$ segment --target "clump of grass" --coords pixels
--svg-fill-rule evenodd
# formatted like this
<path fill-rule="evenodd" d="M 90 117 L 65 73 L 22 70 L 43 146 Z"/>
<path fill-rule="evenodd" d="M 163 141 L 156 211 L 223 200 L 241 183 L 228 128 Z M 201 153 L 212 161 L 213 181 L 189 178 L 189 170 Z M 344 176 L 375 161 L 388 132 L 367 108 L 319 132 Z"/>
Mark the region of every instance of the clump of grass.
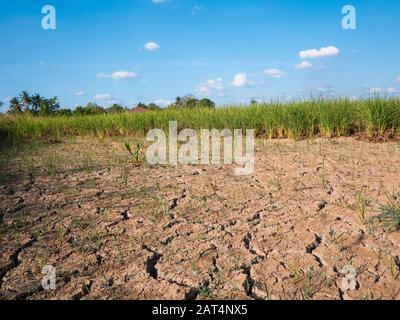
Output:
<path fill-rule="evenodd" d="M 376 132 L 381 135 L 384 135 L 387 131 L 398 130 L 400 125 L 400 108 L 397 99 L 382 99 L 378 98 L 374 99 L 365 101 L 365 106 L 362 110 L 364 113 L 363 117 L 366 123 L 366 131 L 370 136 Z"/>
<path fill-rule="evenodd" d="M 368 203 L 365 194 L 365 188 L 362 188 L 361 191 L 357 192 L 356 195 L 356 202 L 359 215 L 360 219 L 362 223 L 366 223 L 366 209 L 368 205 Z"/>
<path fill-rule="evenodd" d="M 388 196 L 388 203 L 380 207 L 380 214 L 378 217 L 379 221 L 383 224 L 384 228 L 391 230 L 397 231 L 400 230 L 400 202 L 397 195 L 392 194 Z"/>

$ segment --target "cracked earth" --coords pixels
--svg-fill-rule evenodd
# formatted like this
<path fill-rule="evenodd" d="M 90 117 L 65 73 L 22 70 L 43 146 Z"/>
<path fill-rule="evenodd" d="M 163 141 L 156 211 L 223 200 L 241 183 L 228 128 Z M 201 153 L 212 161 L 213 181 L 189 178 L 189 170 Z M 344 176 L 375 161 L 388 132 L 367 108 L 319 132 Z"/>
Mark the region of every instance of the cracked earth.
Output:
<path fill-rule="evenodd" d="M 154 167 L 143 164 L 136 164 L 129 160 L 122 140 L 77 139 L 49 145 L 37 145 L 21 150 L 2 150 L 0 181 L 0 299 L 318 299 L 400 299 L 400 232 L 381 223 L 379 219 L 381 207 L 387 204 L 389 193 L 395 200 L 400 196 L 400 146 L 398 142 L 370 143 L 349 139 L 294 141 L 257 141 L 255 170 L 252 176 L 235 176 L 233 166 L 202 166 Z M 56 290 L 44 290 L 42 268 L 47 265 L 56 267 Z M 345 275 L 340 271 L 347 266 L 353 267 L 356 272 L 354 289 L 343 287 Z"/>

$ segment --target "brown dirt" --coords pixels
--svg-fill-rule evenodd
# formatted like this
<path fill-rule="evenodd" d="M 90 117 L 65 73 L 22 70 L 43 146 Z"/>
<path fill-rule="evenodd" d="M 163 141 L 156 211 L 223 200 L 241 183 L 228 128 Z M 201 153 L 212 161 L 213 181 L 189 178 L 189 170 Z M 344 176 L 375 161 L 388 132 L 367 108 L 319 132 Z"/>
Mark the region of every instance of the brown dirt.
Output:
<path fill-rule="evenodd" d="M 388 203 L 388 193 L 395 198 L 400 190 L 400 144 L 396 142 L 373 144 L 352 139 L 293 141 L 257 141 L 255 174 L 244 177 L 235 176 L 232 166 L 201 166 L 155 167 L 128 162 L 122 141 L 80 139 L 23 151 L 3 152 L 0 181 L 0 299 L 396 299 L 400 298 L 400 232 L 379 223 L 380 206 Z M 57 271 L 57 290 L 43 290 L 41 284 L 44 265 L 53 265 Z M 343 290 L 341 267 L 353 265 L 357 273 L 355 290 Z M 359 207 L 365 205 L 365 218 L 361 217 Z"/>

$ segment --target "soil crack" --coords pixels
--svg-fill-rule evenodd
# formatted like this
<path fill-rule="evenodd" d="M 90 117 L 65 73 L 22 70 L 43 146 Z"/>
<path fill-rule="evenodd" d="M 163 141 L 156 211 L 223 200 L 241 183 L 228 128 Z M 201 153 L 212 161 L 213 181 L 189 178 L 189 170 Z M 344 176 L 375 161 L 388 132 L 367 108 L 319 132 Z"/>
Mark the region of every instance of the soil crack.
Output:
<path fill-rule="evenodd" d="M 19 259 L 19 256 L 22 251 L 32 246 L 37 240 L 35 239 L 30 239 L 30 240 L 20 246 L 14 253 L 10 255 L 10 263 L 0 270 L 0 288 L 2 287 L 3 281 L 4 278 L 7 273 L 18 266 L 21 262 Z"/>
<path fill-rule="evenodd" d="M 315 241 L 306 247 L 306 253 L 311 254 L 315 259 L 320 267 L 322 268 L 324 264 L 323 265 L 322 261 L 319 256 L 313 253 L 321 244 L 323 239 L 319 235 L 315 234 Z"/>
<path fill-rule="evenodd" d="M 151 277 L 154 279 L 157 279 L 158 277 L 158 271 L 156 267 L 157 263 L 158 263 L 162 256 L 160 253 L 154 252 L 148 257 L 148 258 L 146 262 L 146 271 L 149 275 Z"/>

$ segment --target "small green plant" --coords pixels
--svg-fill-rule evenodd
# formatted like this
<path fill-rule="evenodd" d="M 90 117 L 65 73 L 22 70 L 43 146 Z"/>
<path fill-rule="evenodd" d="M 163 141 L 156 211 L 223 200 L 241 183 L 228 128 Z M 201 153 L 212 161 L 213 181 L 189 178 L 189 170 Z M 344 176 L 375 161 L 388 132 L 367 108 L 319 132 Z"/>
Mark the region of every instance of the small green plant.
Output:
<path fill-rule="evenodd" d="M 56 159 L 54 156 L 50 156 L 46 159 L 45 163 L 46 171 L 49 176 L 53 177 L 56 175 L 57 171 Z"/>
<path fill-rule="evenodd" d="M 312 288 L 312 283 L 313 271 L 311 270 L 309 270 L 304 278 L 303 285 L 303 291 L 302 289 L 303 297 L 306 301 L 307 300 L 311 299 L 313 295 Z"/>
<path fill-rule="evenodd" d="M 327 185 L 325 170 L 325 167 L 326 155 L 323 155 L 322 160 L 321 170 L 320 174 L 321 184 L 322 182 L 322 187 L 325 191 L 325 189 Z"/>
<path fill-rule="evenodd" d="M 129 188 L 128 187 L 129 177 L 130 173 L 129 169 L 127 165 L 123 165 L 122 168 L 122 178 L 125 189 Z"/>
<path fill-rule="evenodd" d="M 383 223 L 384 227 L 393 230 L 397 231 L 400 230 L 400 203 L 397 196 L 393 194 L 389 194 L 391 195 L 388 195 L 388 202 L 387 204 L 380 207 L 381 214 L 378 217 L 379 221 Z"/>
<path fill-rule="evenodd" d="M 41 230 L 33 230 L 32 235 L 31 233 L 31 238 L 36 241 L 38 241 L 39 238 L 41 234 Z"/>
<path fill-rule="evenodd" d="M 102 282 L 102 287 L 107 291 L 109 300 L 111 298 L 112 298 L 114 293 L 113 288 L 114 281 L 113 278 L 107 278 L 107 277 L 103 270 L 100 270 L 100 273 L 103 279 Z"/>
<path fill-rule="evenodd" d="M 330 228 L 329 232 L 329 236 L 331 240 L 333 240 L 335 235 L 335 230 L 331 228 Z"/>
<path fill-rule="evenodd" d="M 269 290 L 267 283 L 266 285 L 266 282 L 263 282 L 263 287 L 266 294 L 266 300 L 271 301 L 272 299 L 272 293 L 270 292 L 270 288 Z"/>
<path fill-rule="evenodd" d="M 132 148 L 131 144 L 127 142 L 125 142 L 125 147 L 128 152 L 132 158 L 135 163 L 139 163 L 140 162 L 143 151 L 143 144 L 141 143 L 137 143 L 134 150 Z"/>
<path fill-rule="evenodd" d="M 199 296 L 206 299 L 212 299 L 211 290 L 208 285 L 209 284 L 204 284 L 199 287 Z"/>
<path fill-rule="evenodd" d="M 364 188 L 365 190 L 364 186 L 361 190 L 362 191 L 357 192 L 356 197 L 356 202 L 359 215 L 360 219 L 362 223 L 366 223 L 366 209 L 368 204 L 365 195 L 365 193 Z"/>
<path fill-rule="evenodd" d="M 74 217 L 71 219 L 70 226 L 72 228 L 84 229 L 87 228 L 89 225 L 89 223 L 82 218 L 78 217 Z"/>
<path fill-rule="evenodd" d="M 27 168 L 29 176 L 32 182 L 33 180 L 34 182 L 36 175 L 36 167 L 33 159 L 29 159 L 27 164 Z"/>

